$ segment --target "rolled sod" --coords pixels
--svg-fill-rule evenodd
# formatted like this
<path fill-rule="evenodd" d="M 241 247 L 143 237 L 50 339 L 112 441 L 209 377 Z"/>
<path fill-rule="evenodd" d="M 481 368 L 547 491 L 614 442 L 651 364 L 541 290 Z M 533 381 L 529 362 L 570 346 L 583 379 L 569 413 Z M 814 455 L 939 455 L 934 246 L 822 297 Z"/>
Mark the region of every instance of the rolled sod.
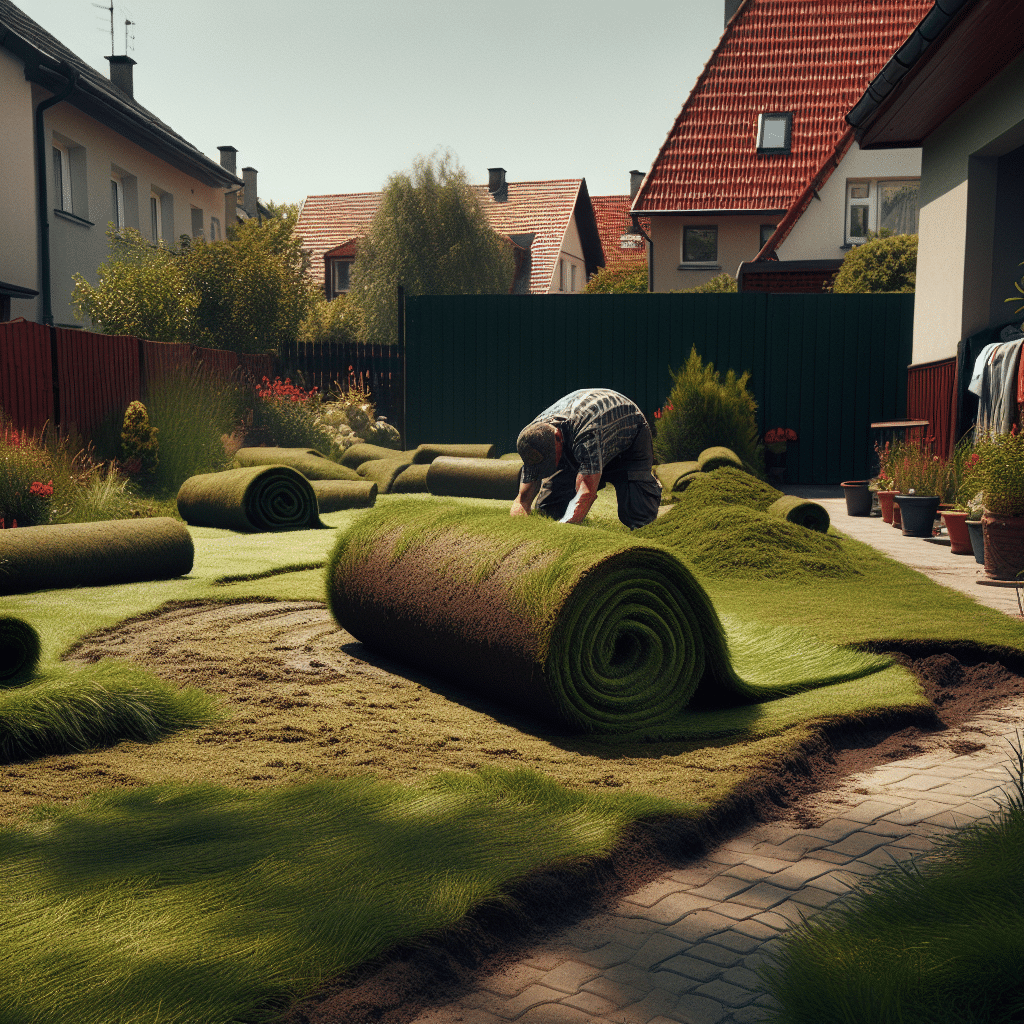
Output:
<path fill-rule="evenodd" d="M 820 504 L 791 495 L 784 495 L 768 506 L 766 511 L 770 515 L 782 518 L 792 523 L 823 534 L 828 532 L 830 520 L 827 510 Z"/>
<path fill-rule="evenodd" d="M 443 456 L 461 458 L 486 459 L 497 459 L 499 452 L 498 446 L 493 444 L 420 444 L 413 454 L 413 462 L 417 464 L 430 463 L 435 459 Z"/>
<path fill-rule="evenodd" d="M 0 594 L 26 593 L 41 590 L 103 585 L 171 578 L 189 573 L 193 567 L 194 551 L 191 535 L 182 523 L 168 517 L 160 517 L 31 527 L 0 531 Z"/>
<path fill-rule="evenodd" d="M 354 508 L 368 508 L 374 505 L 378 491 L 377 483 L 358 478 L 354 480 L 314 480 L 310 482 L 317 501 L 318 511 L 322 514 Z"/>
<path fill-rule="evenodd" d="M 694 474 L 701 472 L 700 464 L 695 461 L 681 461 L 654 466 L 654 471 L 662 485 L 664 492 L 683 491 L 689 484 Z"/>
<path fill-rule="evenodd" d="M 518 494 L 522 462 L 488 458 L 462 458 L 439 456 L 429 466 L 426 478 L 428 492 L 438 496 L 453 496 L 496 499 L 512 501 Z"/>
<path fill-rule="evenodd" d="M 335 462 L 314 449 L 267 447 L 240 448 L 235 454 L 235 468 L 255 466 L 276 465 L 285 465 L 295 469 L 309 480 L 343 480 L 356 481 L 360 479 L 355 470 Z"/>
<path fill-rule="evenodd" d="M 368 512 L 339 539 L 327 566 L 328 604 L 338 624 L 367 646 L 432 673 L 509 708 L 577 732 L 669 738 L 689 736 L 700 730 L 686 715 L 762 701 L 875 672 L 888 661 L 856 653 L 843 656 L 833 670 L 822 664 L 819 651 L 790 665 L 777 659 L 768 683 L 742 680 L 732 668 L 722 624 L 705 591 L 689 570 L 665 547 L 597 528 L 569 528 L 539 516 L 512 518 L 505 509 L 482 510 L 455 503 L 397 499 Z"/>
<path fill-rule="evenodd" d="M 0 616 L 0 688 L 16 686 L 28 680 L 35 672 L 41 652 L 41 645 L 38 633 L 30 624 L 19 618 L 12 616 Z"/>
<path fill-rule="evenodd" d="M 406 467 L 393 479 L 389 492 L 393 494 L 404 493 L 427 493 L 427 475 L 430 468 L 430 464 L 414 464 Z"/>
<path fill-rule="evenodd" d="M 191 525 L 208 526 L 245 532 L 268 532 L 316 528 L 324 525 L 319 518 L 316 495 L 310 482 L 296 470 L 284 465 L 233 469 L 223 472 L 193 476 L 183 483 L 177 495 L 177 507 L 183 519 Z"/>
<path fill-rule="evenodd" d="M 394 458 L 368 460 L 360 465 L 358 473 L 362 478 L 376 483 L 381 494 L 389 494 L 394 483 L 401 473 L 412 465 L 411 459 L 407 453 L 398 453 L 400 457 Z"/>
<path fill-rule="evenodd" d="M 698 455 L 697 462 L 702 472 L 709 472 L 724 467 L 732 467 L 743 470 L 744 466 L 742 460 L 730 449 L 720 446 L 714 446 L 704 450 Z"/>
<path fill-rule="evenodd" d="M 393 449 L 367 443 L 356 443 L 347 448 L 341 458 L 341 463 L 346 467 L 356 470 L 367 461 L 383 459 L 391 459 L 408 454 L 407 462 L 412 463 L 412 453 L 406 453 Z"/>

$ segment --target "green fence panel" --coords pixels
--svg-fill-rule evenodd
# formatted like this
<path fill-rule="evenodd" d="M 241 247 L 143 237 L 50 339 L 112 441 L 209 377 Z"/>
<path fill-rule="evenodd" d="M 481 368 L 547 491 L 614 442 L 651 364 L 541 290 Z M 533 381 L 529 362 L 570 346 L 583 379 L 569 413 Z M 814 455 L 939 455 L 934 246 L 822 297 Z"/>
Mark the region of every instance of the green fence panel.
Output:
<path fill-rule="evenodd" d="M 791 427 L 801 438 L 790 450 L 786 476 L 790 482 L 828 484 L 873 473 L 870 422 L 905 417 L 907 367 L 911 358 L 913 295 L 784 295 L 745 293 L 729 295 L 595 295 L 409 297 L 406 301 L 406 445 L 428 442 L 491 442 L 510 452 L 521 427 L 560 396 L 581 387 L 610 387 L 632 397 L 650 419 L 671 392 L 671 371 L 684 364 L 692 347 L 721 372 L 750 373 L 750 387 L 759 407 L 759 428 Z"/>

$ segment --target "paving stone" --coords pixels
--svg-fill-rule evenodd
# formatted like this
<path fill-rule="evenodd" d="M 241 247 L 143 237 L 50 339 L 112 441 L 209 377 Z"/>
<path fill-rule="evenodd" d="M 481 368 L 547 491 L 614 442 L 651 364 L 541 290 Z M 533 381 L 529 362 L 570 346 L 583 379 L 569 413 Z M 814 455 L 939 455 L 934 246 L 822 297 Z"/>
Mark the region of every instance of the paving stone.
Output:
<path fill-rule="evenodd" d="M 517 1024 L 551 1024 L 555 1021 L 559 1024 L 594 1024 L 592 1015 L 587 1012 L 577 1008 L 569 1007 L 563 1002 L 556 1005 L 542 1005 L 529 1009 L 521 1016 L 517 1018 Z M 621 1011 L 613 1011 L 617 1013 Z"/>
<path fill-rule="evenodd" d="M 823 840 L 828 844 L 838 842 L 855 832 L 860 830 L 862 824 L 842 817 L 837 817 L 828 821 L 823 825 L 807 830 L 807 834 Z"/>
<path fill-rule="evenodd" d="M 758 908 L 746 906 L 742 904 L 734 902 L 722 902 L 713 905 L 712 909 L 716 913 L 734 920 L 741 920 L 753 916 L 758 912 Z"/>
<path fill-rule="evenodd" d="M 775 845 L 762 843 L 750 846 L 746 861 L 751 862 L 753 857 L 763 857 L 783 862 L 787 864 L 799 859 L 803 854 L 803 849 L 787 848 L 782 844 Z"/>
<path fill-rule="evenodd" d="M 737 1008 L 747 1005 L 754 1000 L 757 994 L 747 989 L 732 985 L 720 978 L 698 988 L 695 993 L 717 1001 L 729 1007 Z"/>
<path fill-rule="evenodd" d="M 864 832 L 878 835 L 894 839 L 918 834 L 915 827 L 888 821 L 884 819 L 863 825 Z"/>
<path fill-rule="evenodd" d="M 712 878 L 721 873 L 722 865 L 718 863 L 705 863 L 704 861 L 681 868 L 668 871 L 666 877 L 689 889 L 705 884 Z"/>
<path fill-rule="evenodd" d="M 873 851 L 859 858 L 859 862 L 881 868 L 892 866 L 896 862 L 911 859 L 918 851 L 913 851 L 891 845 L 887 845 Z"/>
<path fill-rule="evenodd" d="M 623 984 L 612 980 L 605 976 L 600 976 L 585 984 L 583 991 L 599 996 L 612 1004 L 616 1009 L 616 1014 L 619 1007 L 637 1001 L 647 994 L 647 990 Z"/>
<path fill-rule="evenodd" d="M 640 917 L 644 920 L 661 926 L 673 924 L 687 915 L 710 906 L 714 901 L 705 897 L 693 896 L 694 889 L 683 892 L 677 892 L 665 897 L 652 907 L 646 908 L 634 907 L 635 916 Z"/>
<path fill-rule="evenodd" d="M 661 878 L 624 897 L 624 901 L 647 907 L 652 906 L 668 895 L 679 891 L 679 885 L 672 880 Z"/>
<path fill-rule="evenodd" d="M 863 824 L 870 824 L 887 816 L 912 802 L 908 799 L 887 799 L 885 800 L 869 800 L 848 811 L 848 817 Z"/>
<path fill-rule="evenodd" d="M 918 852 L 925 852 L 934 848 L 935 844 L 934 840 L 927 837 L 914 834 L 910 834 L 893 840 L 890 847 Z"/>
<path fill-rule="evenodd" d="M 813 885 L 809 885 L 794 893 L 792 897 L 793 901 L 814 909 L 823 909 L 842 897 L 841 895 Z"/>
<path fill-rule="evenodd" d="M 629 960 L 629 964 L 635 967 L 647 970 L 667 959 L 684 952 L 688 952 L 688 944 L 677 937 L 663 933 L 659 933 L 650 938 Z"/>
<path fill-rule="evenodd" d="M 947 814 L 950 809 L 949 804 L 937 802 L 933 799 L 916 801 L 888 815 L 886 820 L 909 825 L 916 824 L 937 815 Z"/>
<path fill-rule="evenodd" d="M 615 1024 L 646 1024 L 658 1017 L 674 1011 L 679 998 L 676 994 L 663 991 L 654 991 L 634 1003 L 622 1007 L 614 1012 L 614 1018 Z"/>
<path fill-rule="evenodd" d="M 489 992 L 508 997 L 513 996 L 523 991 L 530 985 L 540 982 L 545 976 L 545 972 L 518 962 L 511 967 L 498 973 L 483 978 L 480 983 L 480 987 Z"/>
<path fill-rule="evenodd" d="M 724 1024 L 764 1024 L 767 1018 L 765 1009 L 756 1005 L 751 1005 L 737 1010 L 732 1013 L 730 1021 Z"/>
<path fill-rule="evenodd" d="M 577 956 L 578 961 L 587 965 L 603 970 L 629 961 L 637 951 L 632 947 L 619 942 L 612 942 L 596 949 L 581 951 Z"/>
<path fill-rule="evenodd" d="M 556 968 L 546 973 L 543 979 L 543 984 L 566 994 L 578 993 L 584 984 L 600 974 L 600 970 L 591 965 L 574 961 L 566 961 Z"/>
<path fill-rule="evenodd" d="M 711 856 L 715 858 L 721 857 L 720 863 L 724 866 L 730 866 L 738 864 L 745 864 L 768 872 L 772 872 L 783 869 L 791 863 L 790 859 L 783 860 L 772 858 L 752 850 L 743 851 L 723 849 L 714 852 Z"/>
<path fill-rule="evenodd" d="M 657 984 L 655 973 L 646 968 L 639 967 L 631 963 L 626 963 L 612 968 L 602 973 L 601 977 L 611 982 L 633 990 L 639 994 L 634 1000 L 655 988 Z M 585 989 L 592 991 L 591 983 L 586 983 Z"/>
<path fill-rule="evenodd" d="M 844 880 L 841 872 L 833 871 L 826 875 L 819 876 L 814 882 L 815 887 L 837 895 L 842 895 L 850 891 L 853 883 L 853 876 L 847 875 Z"/>
<path fill-rule="evenodd" d="M 762 910 L 767 910 L 790 898 L 793 892 L 789 889 L 782 888 L 770 883 L 758 883 L 733 898 L 735 902 Z"/>
<path fill-rule="evenodd" d="M 529 986 L 512 998 L 496 1000 L 491 1004 L 479 1008 L 488 1010 L 500 1017 L 504 1017 L 510 1020 L 516 1019 L 532 1007 L 558 1002 L 564 994 L 548 987 L 536 984 Z"/>
<path fill-rule="evenodd" d="M 667 933 L 689 942 L 698 942 L 713 934 L 733 927 L 735 922 L 731 919 L 712 911 L 705 910 L 697 912 L 684 918 L 680 921 L 666 929 Z"/>
<path fill-rule="evenodd" d="M 853 858 L 848 855 L 836 853 L 828 849 L 815 851 L 815 858 L 821 861 L 824 861 L 837 866 L 849 863 Z"/>
<path fill-rule="evenodd" d="M 789 889 L 795 889 L 805 884 L 812 879 L 832 871 L 834 866 L 827 862 L 808 857 L 770 876 L 766 881 L 774 886 Z"/>
<path fill-rule="evenodd" d="M 724 982 L 747 989 L 755 993 L 760 993 L 763 989 L 763 983 L 757 973 L 746 966 L 739 965 L 724 972 L 720 977 Z"/>
<path fill-rule="evenodd" d="M 592 992 L 583 991 L 575 995 L 568 997 L 562 1001 L 561 1005 L 570 1006 L 593 1016 L 607 1017 L 617 1009 L 617 1005 L 602 997 Z"/>
<path fill-rule="evenodd" d="M 696 994 L 687 994 L 679 998 L 674 1009 L 673 1016 L 668 1020 L 682 1024 L 720 1024 L 728 1014 L 728 1010 L 716 1001 Z"/>
<path fill-rule="evenodd" d="M 682 975 L 699 983 L 711 981 L 722 973 L 722 968 L 705 960 L 684 955 L 679 955 L 659 964 L 657 973 L 668 972 Z"/>
<path fill-rule="evenodd" d="M 735 929 L 715 934 L 711 938 L 713 942 L 726 948 L 744 954 L 748 953 L 759 946 L 762 940 L 743 933 Z"/>
<path fill-rule="evenodd" d="M 898 790 L 902 792 L 909 792 L 915 794 L 926 792 L 941 785 L 946 781 L 945 777 L 928 771 L 918 771 L 904 779 L 898 785 Z"/>
<path fill-rule="evenodd" d="M 726 876 L 742 879 L 749 882 L 755 882 L 766 876 L 769 872 L 746 863 L 739 863 L 728 868 L 722 873 Z"/>
<path fill-rule="evenodd" d="M 410 1024 L 506 1024 L 507 1018 L 499 1017 L 485 1010 L 466 1007 L 462 1002 L 426 1011 L 415 1018 Z"/>
<path fill-rule="evenodd" d="M 704 899 L 708 903 L 728 900 L 736 894 L 750 887 L 752 882 L 732 875 L 722 874 L 713 879 L 705 885 L 688 891 L 687 895 L 692 898 Z"/>
<path fill-rule="evenodd" d="M 571 959 L 571 955 L 563 952 L 548 951 L 540 949 L 534 951 L 532 955 L 526 957 L 521 961 L 524 966 L 535 968 L 541 971 L 548 972 L 557 968 L 568 959 Z"/>
<path fill-rule="evenodd" d="M 877 835 L 865 832 L 860 832 L 849 836 L 845 839 L 828 848 L 834 852 L 851 856 L 857 858 L 873 849 L 884 844 L 885 840 Z"/>
<path fill-rule="evenodd" d="M 757 920 L 745 920 L 736 923 L 733 930 L 741 934 L 748 935 L 762 942 L 769 940 L 778 934 L 778 927 L 769 925 L 767 923 Z"/>
<path fill-rule="evenodd" d="M 687 950 L 687 955 L 705 960 L 724 968 L 734 965 L 741 959 L 742 954 L 738 951 L 727 948 L 712 941 L 705 941 L 692 946 Z"/>

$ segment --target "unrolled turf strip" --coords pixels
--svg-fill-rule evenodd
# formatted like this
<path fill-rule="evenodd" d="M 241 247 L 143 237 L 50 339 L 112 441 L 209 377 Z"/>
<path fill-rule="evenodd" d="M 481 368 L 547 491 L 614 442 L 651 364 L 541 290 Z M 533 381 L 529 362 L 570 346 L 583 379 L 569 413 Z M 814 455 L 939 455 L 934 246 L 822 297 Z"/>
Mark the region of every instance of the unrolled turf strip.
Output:
<path fill-rule="evenodd" d="M 239 449 L 236 453 L 234 462 L 236 467 L 272 465 L 287 465 L 303 474 L 309 480 L 341 480 L 356 481 L 360 479 L 355 470 L 335 462 L 314 449 L 267 447 L 249 447 Z"/>
<path fill-rule="evenodd" d="M 713 446 L 702 451 L 696 459 L 702 472 L 708 472 L 727 466 L 743 470 L 742 460 L 732 450 L 722 446 Z"/>
<path fill-rule="evenodd" d="M 357 476 L 357 480 L 312 480 L 310 483 L 316 497 L 319 513 L 324 514 L 354 508 L 367 508 L 374 505 L 379 488 L 375 482 L 365 480 Z"/>
<path fill-rule="evenodd" d="M 826 509 L 818 503 L 806 500 L 793 495 L 784 495 L 767 507 L 767 514 L 783 518 L 790 522 L 821 533 L 827 533 L 830 525 L 830 518 Z"/>
<path fill-rule="evenodd" d="M 12 616 L 0 616 L 0 687 L 5 688 L 20 685 L 32 676 L 38 664 L 41 651 L 40 638 L 35 628 L 22 619 Z"/>
<path fill-rule="evenodd" d="M 190 573 L 193 564 L 194 550 L 191 535 L 181 522 L 168 517 L 159 517 L 31 527 L 0 531 L 0 594 L 26 593 L 40 590 L 103 585 L 178 577 Z"/>
<path fill-rule="evenodd" d="M 426 478 L 427 488 L 431 494 L 439 496 L 455 496 L 505 500 L 512 501 L 518 494 L 522 462 L 492 458 L 465 458 L 438 456 L 429 466 Z"/>
<path fill-rule="evenodd" d="M 360 465 L 358 472 L 361 478 L 376 483 L 381 494 L 390 494 L 393 485 L 399 476 L 412 465 L 411 456 L 407 453 L 392 453 L 399 457 L 368 460 Z"/>
<path fill-rule="evenodd" d="M 191 525 L 216 527 L 244 532 L 267 532 L 313 528 L 325 525 L 319 519 L 316 496 L 310 482 L 296 470 L 284 465 L 233 469 L 222 472 L 193 476 L 183 483 L 177 495 L 177 507 L 183 519 Z"/>
<path fill-rule="evenodd" d="M 691 476 L 701 471 L 699 463 L 695 461 L 682 461 L 657 465 L 654 468 L 655 473 L 662 485 L 664 492 L 682 491 L 689 485 Z"/>
<path fill-rule="evenodd" d="M 406 467 L 393 479 L 389 492 L 393 494 L 404 493 L 427 493 L 427 475 L 430 468 L 429 464 L 414 464 Z"/>
<path fill-rule="evenodd" d="M 342 455 L 341 461 L 344 466 L 353 469 L 357 469 L 364 463 L 371 460 L 390 459 L 407 455 L 407 462 L 411 464 L 415 450 L 408 452 L 403 452 L 377 445 L 366 443 L 356 443 L 347 448 Z"/>
<path fill-rule="evenodd" d="M 506 509 L 482 510 L 454 502 L 397 499 L 368 511 L 340 538 L 327 564 L 328 603 L 337 622 L 365 645 L 483 695 L 497 703 L 573 731 L 667 738 L 688 735 L 678 716 L 689 709 L 734 707 L 877 672 L 889 661 L 855 654 L 828 670 L 819 651 L 793 668 L 777 665 L 770 687 L 747 683 L 732 669 L 723 627 L 707 595 L 690 571 L 666 548 L 598 528 L 567 527 L 538 516 L 510 517 Z"/>
<path fill-rule="evenodd" d="M 412 461 L 417 464 L 430 463 L 438 457 L 443 456 L 465 458 L 497 459 L 499 452 L 498 446 L 494 444 L 473 443 L 461 444 L 431 444 L 425 443 L 419 445 L 414 451 Z"/>

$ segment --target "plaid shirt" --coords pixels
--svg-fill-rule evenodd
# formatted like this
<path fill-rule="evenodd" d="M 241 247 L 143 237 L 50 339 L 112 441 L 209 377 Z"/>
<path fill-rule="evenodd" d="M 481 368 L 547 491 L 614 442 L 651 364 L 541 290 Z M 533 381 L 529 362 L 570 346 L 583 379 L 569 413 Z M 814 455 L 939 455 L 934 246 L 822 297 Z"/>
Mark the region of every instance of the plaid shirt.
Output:
<path fill-rule="evenodd" d="M 623 395 L 609 389 L 581 389 L 563 397 L 538 415 L 533 422 L 547 422 L 561 431 L 563 440 L 562 464 L 566 464 L 577 473 L 584 475 L 600 474 L 607 463 L 630 447 L 639 429 L 646 424 L 646 419 L 637 405 Z M 530 467 L 523 467 L 523 482 L 529 482 L 540 477 Z"/>

